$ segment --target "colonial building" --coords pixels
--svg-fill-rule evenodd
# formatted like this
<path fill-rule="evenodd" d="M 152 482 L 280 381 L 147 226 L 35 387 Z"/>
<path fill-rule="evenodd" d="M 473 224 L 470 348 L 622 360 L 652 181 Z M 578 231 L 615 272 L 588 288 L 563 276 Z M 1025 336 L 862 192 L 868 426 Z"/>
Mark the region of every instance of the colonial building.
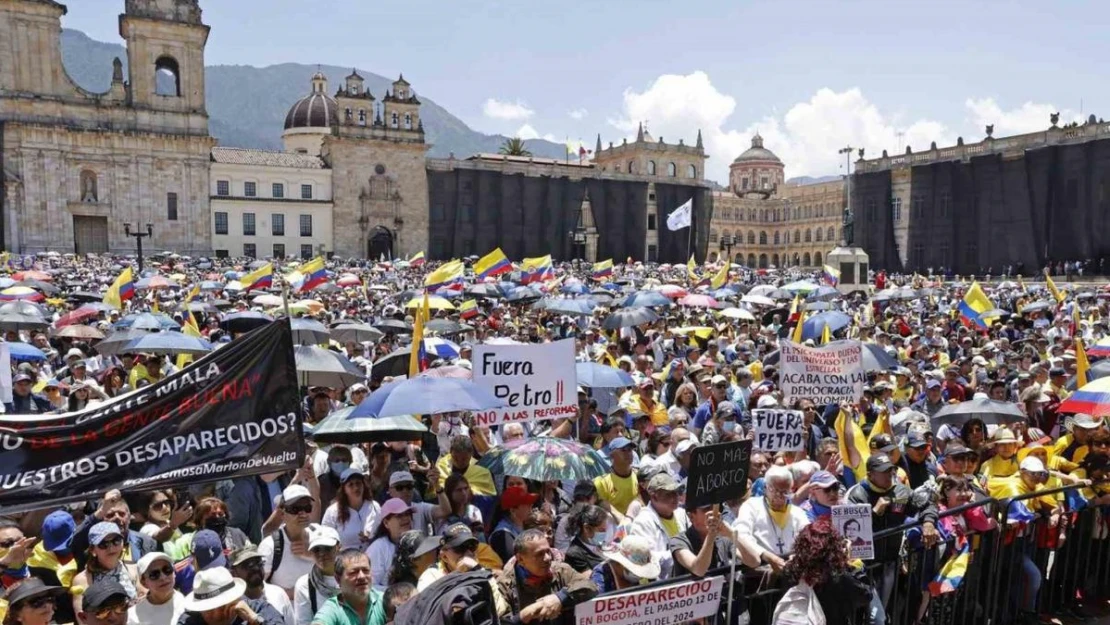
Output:
<path fill-rule="evenodd" d="M 729 190 L 714 192 L 712 201 L 714 208 L 708 243 L 709 260 L 714 260 L 719 255 L 731 254 L 732 262 L 750 267 L 787 266 L 816 267 L 821 265 L 825 256 L 839 242 L 841 216 L 846 203 L 844 182 L 840 180 L 808 184 L 785 183 L 784 164 L 771 150 L 764 147 L 762 137 L 757 134 L 752 139 L 752 146 L 734 160 L 730 167 Z"/>
<path fill-rule="evenodd" d="M 1110 126 L 1092 115 L 1084 124 L 1058 125 L 1058 115 L 1052 115 L 1045 131 L 994 139 L 992 126 L 986 126 L 986 138 L 973 144 L 958 138 L 957 145 L 914 153 L 907 147 L 905 154 L 890 156 L 885 150 L 879 158 L 857 160 L 851 185 L 854 243 L 868 251 L 874 269 L 922 272 L 948 270 L 958 273 L 1000 273 L 1004 266 L 1034 274 L 1050 261 L 1101 259 L 1110 255 L 1110 240 L 1104 234 L 1110 224 Z"/>
<path fill-rule="evenodd" d="M 95 94 L 78 87 L 65 72 L 60 54 L 60 20 L 67 8 L 52 0 L 0 0 L 0 168 L 2 172 L 0 233 L 5 249 L 31 252 L 50 248 L 81 252 L 128 251 L 136 242 L 124 234 L 124 222 L 139 230 L 153 224 L 152 247 L 194 253 L 210 250 L 208 199 L 210 154 L 214 141 L 209 135 L 205 105 L 204 48 L 209 33 L 195 0 L 128 0 L 118 26 L 127 46 L 128 76 L 117 58 L 109 91 Z"/>

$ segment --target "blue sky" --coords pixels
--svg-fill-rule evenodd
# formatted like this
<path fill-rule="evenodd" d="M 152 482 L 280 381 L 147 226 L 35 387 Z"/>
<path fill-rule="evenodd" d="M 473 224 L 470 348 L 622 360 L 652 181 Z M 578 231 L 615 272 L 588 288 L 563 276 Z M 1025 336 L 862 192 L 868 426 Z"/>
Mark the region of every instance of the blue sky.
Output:
<path fill-rule="evenodd" d="M 871 157 L 884 148 L 900 152 L 908 142 L 916 149 L 982 137 L 984 123 L 995 123 L 997 136 L 1047 128 L 1047 112 L 1061 110 L 1067 120 L 1092 112 L 1110 118 L 1104 60 L 1110 57 L 1105 6 L 1095 2 L 914 2 L 882 1 L 600 0 L 530 1 L 424 0 L 357 2 L 349 0 L 201 0 L 205 22 L 212 26 L 207 63 L 265 65 L 286 62 L 356 65 L 390 77 L 402 70 L 417 92 L 431 97 L 479 131 L 584 141 L 592 149 L 597 132 L 605 142 L 633 134 L 636 122 L 646 118 L 654 135 L 693 142 L 695 130 L 702 127 L 711 156 L 708 175 L 722 181 L 729 163 L 758 131 L 787 164 L 788 175 L 821 175 L 841 172 L 836 147 L 865 145 Z M 124 0 L 71 0 L 63 24 L 105 41 L 119 41 L 116 19 Z"/>

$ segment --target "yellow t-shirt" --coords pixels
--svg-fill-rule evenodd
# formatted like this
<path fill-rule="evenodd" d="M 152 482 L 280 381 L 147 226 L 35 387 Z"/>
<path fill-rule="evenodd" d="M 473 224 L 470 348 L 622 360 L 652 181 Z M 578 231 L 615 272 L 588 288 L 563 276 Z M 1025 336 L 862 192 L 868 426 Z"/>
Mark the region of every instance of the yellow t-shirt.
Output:
<path fill-rule="evenodd" d="M 603 476 L 594 479 L 594 484 L 600 500 L 608 502 L 611 508 L 626 516 L 628 507 L 638 496 L 638 481 L 635 471 L 627 477 L 620 477 L 611 472 Z"/>
<path fill-rule="evenodd" d="M 892 394 L 892 399 L 896 401 L 903 400 L 901 401 L 911 402 L 915 394 L 914 391 L 914 386 L 911 384 L 905 387 L 899 388 L 895 388 Z"/>
<path fill-rule="evenodd" d="M 669 520 L 660 516 L 660 521 L 669 538 L 676 536 L 679 532 L 679 526 L 675 517 L 673 515 Z"/>
<path fill-rule="evenodd" d="M 994 456 L 982 464 L 980 472 L 985 479 L 998 478 L 1004 478 L 1012 476 L 1018 472 L 1019 466 L 1016 455 L 1008 460 L 1004 459 L 999 456 Z"/>

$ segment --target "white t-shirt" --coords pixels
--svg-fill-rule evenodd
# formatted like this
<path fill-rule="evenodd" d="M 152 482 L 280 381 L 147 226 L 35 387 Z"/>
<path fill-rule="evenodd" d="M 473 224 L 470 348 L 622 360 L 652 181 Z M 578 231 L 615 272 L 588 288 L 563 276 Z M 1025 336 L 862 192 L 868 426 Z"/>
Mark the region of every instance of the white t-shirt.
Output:
<path fill-rule="evenodd" d="M 315 589 L 310 589 L 310 575 L 306 575 L 297 580 L 294 591 L 293 606 L 296 625 L 310 625 L 315 615 L 311 602 L 310 592 L 315 593 Z M 324 583 L 338 591 L 338 585 L 333 576 L 324 576 Z M 316 612 L 322 607 L 328 599 L 318 594 L 316 594 Z"/>
<path fill-rule="evenodd" d="M 380 504 L 373 500 L 364 502 L 358 511 L 352 510 L 346 523 L 340 525 L 338 511 L 338 503 L 332 503 L 326 510 L 321 520 L 322 525 L 336 529 L 340 537 L 341 548 L 363 548 L 360 533 L 365 532 L 368 536 L 374 531 L 380 514 Z"/>
<path fill-rule="evenodd" d="M 288 592 L 292 592 L 297 579 L 309 573 L 315 564 L 314 559 L 310 557 L 306 558 L 292 554 L 292 542 L 285 530 L 284 525 L 280 530 L 283 536 L 283 552 L 278 570 L 274 572 L 271 578 L 271 569 L 275 547 L 272 534 L 263 538 L 258 547 L 258 552 L 263 557 L 266 578 L 270 583 L 279 587 Z"/>
<path fill-rule="evenodd" d="M 389 573 L 396 547 L 386 534 L 373 541 L 366 552 L 370 560 L 372 584 L 375 589 L 383 592 L 387 589 Z"/>
<path fill-rule="evenodd" d="M 157 605 L 151 604 L 148 596 L 143 598 L 134 606 L 128 610 L 128 625 L 176 625 L 181 614 L 185 611 L 184 607 L 185 599 L 181 593 L 175 590 L 170 601 Z"/>
<path fill-rule="evenodd" d="M 296 625 L 292 603 L 289 596 L 285 590 L 271 583 L 264 583 L 264 599 L 283 616 L 285 625 Z"/>

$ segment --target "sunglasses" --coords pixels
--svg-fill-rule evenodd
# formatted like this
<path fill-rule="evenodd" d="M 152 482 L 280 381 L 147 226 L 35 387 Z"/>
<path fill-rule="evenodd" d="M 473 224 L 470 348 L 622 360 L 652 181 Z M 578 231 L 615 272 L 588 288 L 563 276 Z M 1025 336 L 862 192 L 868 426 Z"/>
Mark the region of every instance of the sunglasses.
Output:
<path fill-rule="evenodd" d="M 313 507 L 311 503 L 306 505 L 301 505 L 289 506 L 284 509 L 286 513 L 295 515 L 298 514 L 307 514 L 312 512 Z"/>
<path fill-rule="evenodd" d="M 840 489 L 841 488 L 839 484 L 834 484 L 827 487 L 821 488 L 819 489 L 828 494 L 839 493 Z"/>
<path fill-rule="evenodd" d="M 36 597 L 27 601 L 28 606 L 33 609 L 40 609 L 47 605 L 54 606 L 55 604 L 55 597 L 48 595 Z"/>
<path fill-rule="evenodd" d="M 125 614 L 130 606 L 128 601 L 114 605 L 103 607 L 99 609 L 95 612 L 96 620 L 101 621 L 108 620 L 113 615 L 118 615 Z"/>
<path fill-rule="evenodd" d="M 103 549 L 114 547 L 123 546 L 124 540 L 121 536 L 117 536 L 110 539 L 102 540 L 97 546 Z"/>
<path fill-rule="evenodd" d="M 726 383 L 719 383 L 714 385 L 713 384 L 714 388 L 721 389 L 727 389 L 729 385 Z"/>
<path fill-rule="evenodd" d="M 404 483 L 393 486 L 393 489 L 399 491 L 409 491 L 414 489 L 414 485 L 410 483 Z"/>
<path fill-rule="evenodd" d="M 0 541 L 0 548 L 9 549 L 15 545 L 21 539 L 12 539 L 8 540 Z"/>
<path fill-rule="evenodd" d="M 170 500 L 163 500 L 158 502 L 151 504 L 151 508 L 154 509 L 167 508 L 171 506 Z"/>
<path fill-rule="evenodd" d="M 1102 447 L 1106 446 L 1110 446 L 1110 440 L 1094 440 L 1091 442 L 1091 446 L 1098 446 Z"/>
<path fill-rule="evenodd" d="M 152 581 L 156 581 L 163 577 L 174 577 L 174 569 L 170 566 L 166 566 L 159 569 L 147 570 L 146 577 Z"/>

